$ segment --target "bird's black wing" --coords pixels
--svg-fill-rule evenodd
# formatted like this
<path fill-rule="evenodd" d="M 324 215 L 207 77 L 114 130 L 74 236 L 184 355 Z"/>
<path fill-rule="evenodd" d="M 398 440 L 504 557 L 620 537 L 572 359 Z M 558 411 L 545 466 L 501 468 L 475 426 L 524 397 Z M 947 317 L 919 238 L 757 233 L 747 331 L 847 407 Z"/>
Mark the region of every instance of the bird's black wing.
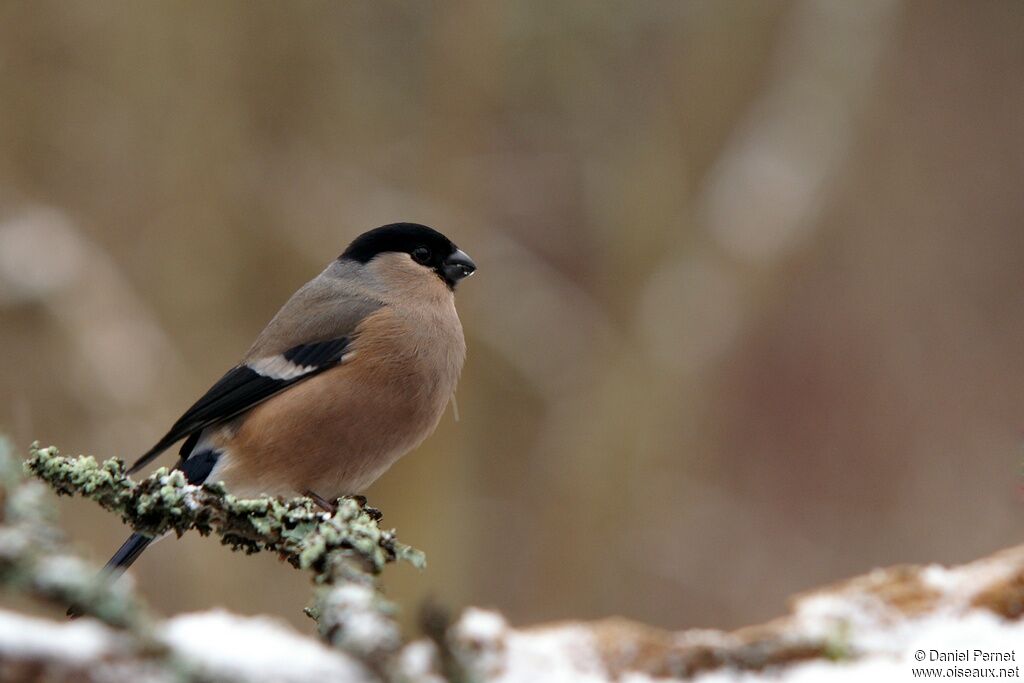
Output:
<path fill-rule="evenodd" d="M 339 364 L 349 344 L 349 337 L 296 346 L 276 356 L 248 361 L 231 369 L 176 421 L 167 434 L 129 468 L 128 473 L 135 473 L 176 442 L 207 427 L 234 417 L 293 385 Z"/>

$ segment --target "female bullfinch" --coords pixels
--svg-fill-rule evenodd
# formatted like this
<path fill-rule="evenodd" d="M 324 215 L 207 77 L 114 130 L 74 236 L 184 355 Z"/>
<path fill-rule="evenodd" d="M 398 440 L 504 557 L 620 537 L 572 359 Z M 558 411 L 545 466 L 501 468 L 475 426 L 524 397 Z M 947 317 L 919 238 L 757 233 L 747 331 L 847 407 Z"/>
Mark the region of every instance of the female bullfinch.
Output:
<path fill-rule="evenodd" d="M 309 495 L 322 504 L 362 491 L 403 455 L 418 445 L 434 430 L 454 392 L 465 357 L 465 341 L 454 303 L 454 287 L 477 269 L 473 261 L 442 234 L 421 224 L 397 223 L 370 230 L 353 241 L 340 257 L 293 295 L 258 336 L 240 364 L 231 369 L 176 421 L 167 434 L 128 469 L 135 473 L 176 442 L 184 439 L 177 465 L 190 483 L 223 482 L 229 492 L 240 497 L 266 495 Z M 154 539 L 133 533 L 106 565 L 109 570 L 124 571 Z"/>

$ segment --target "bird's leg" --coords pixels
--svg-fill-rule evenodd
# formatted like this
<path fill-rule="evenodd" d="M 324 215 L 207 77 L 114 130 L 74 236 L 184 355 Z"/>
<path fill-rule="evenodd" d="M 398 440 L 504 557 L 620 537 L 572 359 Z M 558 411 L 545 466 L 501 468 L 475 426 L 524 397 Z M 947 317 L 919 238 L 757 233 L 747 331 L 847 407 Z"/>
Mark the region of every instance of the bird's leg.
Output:
<path fill-rule="evenodd" d="M 320 507 L 332 515 L 336 513 L 337 507 L 334 503 L 327 500 L 311 490 L 308 490 L 303 494 L 310 498 Z"/>

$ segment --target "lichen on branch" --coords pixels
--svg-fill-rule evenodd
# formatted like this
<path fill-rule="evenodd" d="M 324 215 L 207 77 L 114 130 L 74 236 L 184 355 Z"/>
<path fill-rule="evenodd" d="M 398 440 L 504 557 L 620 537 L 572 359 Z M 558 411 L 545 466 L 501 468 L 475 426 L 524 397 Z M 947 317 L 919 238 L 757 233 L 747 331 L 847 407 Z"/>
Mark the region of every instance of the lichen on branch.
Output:
<path fill-rule="evenodd" d="M 58 494 L 83 496 L 116 513 L 136 531 L 154 537 L 173 532 L 179 536 L 193 529 L 204 535 L 216 535 L 222 543 L 242 552 L 270 551 L 297 568 L 310 571 L 318 590 L 306 613 L 317 621 L 321 636 L 331 644 L 354 655 L 373 670 L 378 670 L 402 643 L 393 615 L 396 609 L 377 592 L 375 578 L 388 562 L 403 560 L 421 568 L 425 563 L 423 553 L 397 541 L 393 531 L 379 528 L 380 513 L 360 498 L 339 498 L 335 512 L 326 512 L 308 498 L 283 499 L 274 497 L 240 499 L 228 493 L 219 485 L 190 485 L 181 472 L 161 468 L 140 482 L 129 479 L 123 462 L 114 458 L 101 462 L 90 456 L 62 457 L 55 447 L 42 448 L 34 444 L 24 465 L 25 470 L 50 485 Z M 89 603 L 84 603 L 81 611 L 93 614 Z"/>
<path fill-rule="evenodd" d="M 96 569 L 70 552 L 63 536 L 54 523 L 53 511 L 44 487 L 37 483 L 25 481 L 20 460 L 7 440 L 0 437 L 0 588 L 12 593 L 29 595 L 43 602 L 64 608 L 71 604 L 86 606 L 91 614 L 106 623 L 119 628 L 127 628 L 144 640 L 149 634 L 149 620 L 143 608 L 123 584 L 114 584 L 97 577 Z"/>
<path fill-rule="evenodd" d="M 216 534 L 224 544 L 248 553 L 263 550 L 274 552 L 295 567 L 312 571 L 317 583 L 332 583 L 336 580 L 361 580 L 379 573 L 387 563 L 401 559 L 418 566 L 425 564 L 422 553 L 396 540 L 393 531 L 382 530 L 378 525 L 379 513 L 356 498 L 339 498 L 335 513 L 324 512 L 308 498 L 283 499 L 274 497 L 240 499 L 226 492 L 218 485 L 190 485 L 180 471 L 160 468 L 148 477 L 137 482 L 128 477 L 124 463 L 116 458 L 99 462 L 89 455 L 72 458 L 60 455 L 56 448 L 33 445 L 24 466 L 28 472 L 49 484 L 58 494 L 83 496 L 118 514 L 136 531 L 154 537 L 170 532 L 180 535 L 193 528 L 203 535 Z"/>

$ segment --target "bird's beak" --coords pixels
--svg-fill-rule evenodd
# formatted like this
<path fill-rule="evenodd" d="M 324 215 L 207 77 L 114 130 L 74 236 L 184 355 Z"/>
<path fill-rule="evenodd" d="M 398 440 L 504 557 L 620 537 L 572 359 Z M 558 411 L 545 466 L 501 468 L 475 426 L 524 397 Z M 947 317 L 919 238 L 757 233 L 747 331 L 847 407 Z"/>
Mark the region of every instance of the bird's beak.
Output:
<path fill-rule="evenodd" d="M 453 286 L 459 281 L 473 274 L 476 269 L 476 265 L 473 261 L 466 253 L 461 250 L 457 250 L 446 258 L 442 265 L 442 271 L 445 279 L 449 284 Z"/>

